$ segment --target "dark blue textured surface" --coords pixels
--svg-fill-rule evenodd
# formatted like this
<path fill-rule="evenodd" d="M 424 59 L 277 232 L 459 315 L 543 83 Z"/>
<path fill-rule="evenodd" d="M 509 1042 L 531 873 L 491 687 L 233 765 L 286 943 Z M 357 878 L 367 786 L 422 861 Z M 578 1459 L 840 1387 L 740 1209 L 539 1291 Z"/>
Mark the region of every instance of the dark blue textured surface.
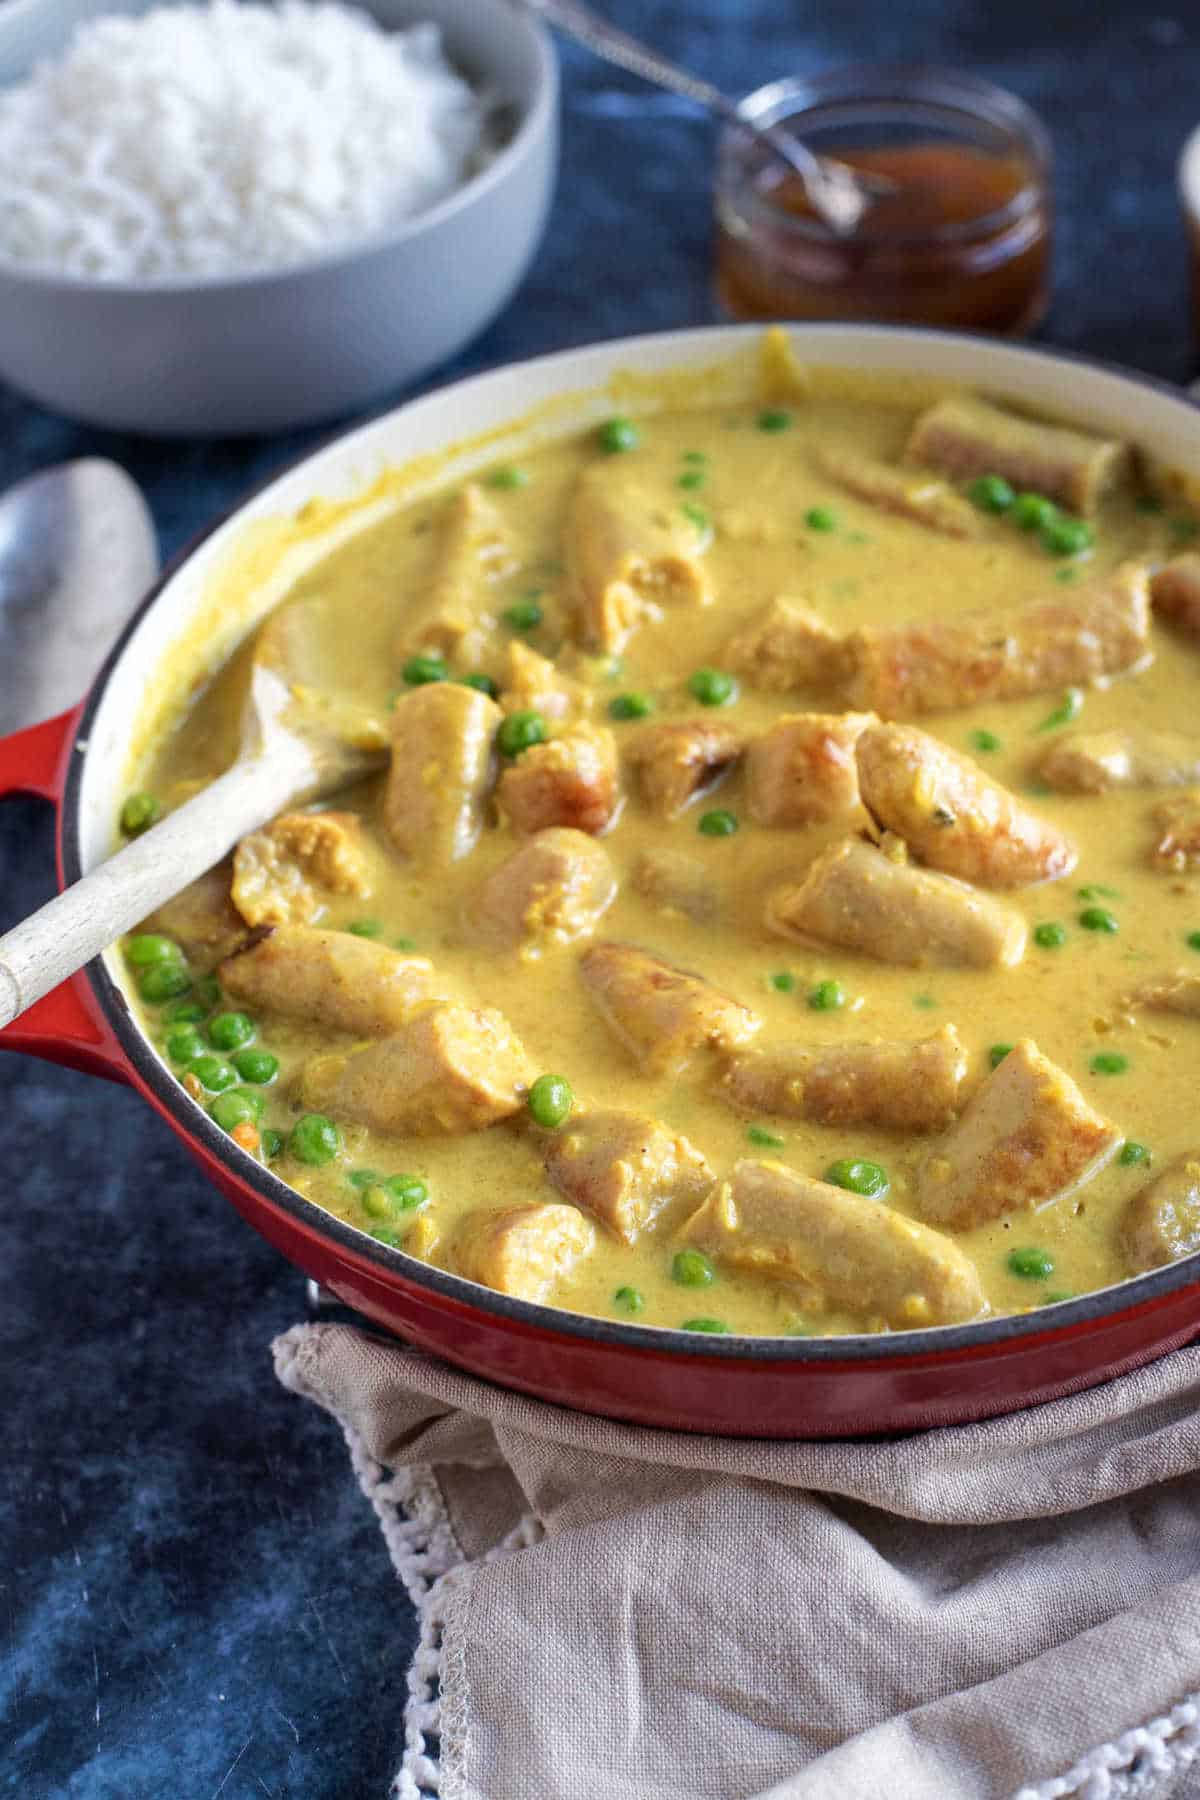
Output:
<path fill-rule="evenodd" d="M 302 1281 L 206 1185 L 164 1127 L 126 1091 L 21 1059 L 0 1058 L 0 1131 L 7 1184 L 0 1274 L 0 1793 L 36 1800 L 48 1795 L 324 1800 L 383 1794 L 397 1761 L 411 1624 L 369 1510 L 356 1492 L 336 1428 L 273 1384 L 267 1341 L 303 1313 Z M 610 14 L 737 91 L 786 73 L 862 58 L 922 57 L 965 66 L 1010 85 L 1043 112 L 1055 135 L 1060 225 L 1055 301 L 1043 336 L 1177 380 L 1192 372 L 1183 246 L 1173 195 L 1173 159 L 1198 110 L 1193 82 L 1200 14 L 1125 0 L 1085 9 L 1072 0 L 909 0 L 902 7 L 883 0 L 606 0 Z M 568 49 L 563 178 L 546 247 L 515 304 L 446 376 L 593 338 L 710 320 L 707 125 Z M 166 554 L 308 440 L 170 446 L 77 429 L 0 389 L 0 487 L 55 460 L 91 453 L 116 457 L 148 492 Z M 43 808 L 16 800 L 0 810 L 0 926 L 9 924 L 50 893 L 51 824 Z"/>

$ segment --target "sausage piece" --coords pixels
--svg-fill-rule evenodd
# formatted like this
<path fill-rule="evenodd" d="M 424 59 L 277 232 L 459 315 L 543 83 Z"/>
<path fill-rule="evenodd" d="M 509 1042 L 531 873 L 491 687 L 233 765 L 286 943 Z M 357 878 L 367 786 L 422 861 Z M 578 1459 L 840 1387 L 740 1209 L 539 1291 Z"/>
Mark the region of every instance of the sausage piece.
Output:
<path fill-rule="evenodd" d="M 860 796 L 854 746 L 863 732 L 874 722 L 872 715 L 855 713 L 832 714 L 802 713 L 782 715 L 747 747 L 745 781 L 747 810 L 756 822 L 768 826 L 799 826 L 848 816 L 860 810 Z"/>
<path fill-rule="evenodd" d="M 754 1013 L 695 973 L 684 971 L 635 946 L 607 941 L 586 950 L 580 958 L 581 974 L 592 1002 L 618 1039 L 645 1071 L 655 1074 L 675 1074 L 705 1047 L 727 1050 L 746 1042 L 762 1023 Z"/>
<path fill-rule="evenodd" d="M 703 720 L 689 720 L 650 725 L 630 736 L 625 745 L 626 758 L 637 773 L 643 800 L 658 816 L 669 819 L 678 816 L 694 798 L 710 789 L 734 765 L 745 743 L 742 734 L 728 726 Z"/>
<path fill-rule="evenodd" d="M 1149 855 L 1151 866 L 1165 872 L 1182 873 L 1200 866 L 1200 790 L 1194 790 L 1162 803 L 1154 809 L 1153 818 L 1156 836 Z"/>
<path fill-rule="evenodd" d="M 558 1203 L 550 1202 L 473 1213 L 465 1220 L 457 1235 L 456 1263 L 460 1274 L 500 1292 L 535 1303 L 546 1300 L 560 1281 L 595 1249 L 596 1227 L 576 1208 Z"/>
<path fill-rule="evenodd" d="M 656 846 L 642 852 L 634 866 L 632 880 L 634 890 L 660 912 L 686 917 L 699 924 L 712 924 L 720 914 L 721 902 L 715 879 L 706 863 L 684 852 L 665 847 Z"/>
<path fill-rule="evenodd" d="M 856 751 L 859 783 L 864 804 L 881 825 L 901 836 L 921 861 L 941 871 L 987 887 L 1011 888 L 1059 879 L 1074 870 L 1079 855 L 1065 832 L 1026 809 L 1009 790 L 988 778 L 970 759 L 914 726 L 876 723 L 859 736 Z"/>
<path fill-rule="evenodd" d="M 1200 637 L 1200 553 L 1188 552 L 1163 565 L 1151 578 L 1150 587 L 1153 608 L 1189 636 Z"/>
<path fill-rule="evenodd" d="M 483 826 L 485 801 L 495 775 L 494 738 L 503 716 L 499 707 L 484 693 L 457 683 L 432 682 L 414 688 L 397 702 L 393 712 L 391 764 L 383 800 L 383 819 L 388 835 L 401 854 L 430 867 L 462 860 L 474 848 Z"/>
<path fill-rule="evenodd" d="M 1179 1157 L 1130 1199 L 1119 1228 L 1122 1248 L 1133 1273 L 1161 1267 L 1200 1250 L 1200 1152 L 1189 1152 Z"/>
<path fill-rule="evenodd" d="M 1090 1106 L 1072 1079 L 1039 1051 L 1031 1039 L 1022 1039 L 1013 1047 L 975 1093 L 955 1126 L 928 1154 L 918 1174 L 918 1207 L 923 1216 L 950 1229 L 968 1229 L 1010 1211 L 1041 1206 L 1075 1189 L 1111 1160 L 1122 1134 Z"/>
<path fill-rule="evenodd" d="M 883 462 L 845 448 L 828 447 L 817 450 L 814 459 L 821 472 L 846 492 L 884 512 L 906 518 L 940 534 L 961 539 L 978 537 L 983 524 L 976 509 L 935 474 Z"/>
<path fill-rule="evenodd" d="M 1075 684 L 1089 684 L 1133 666 L 1148 654 L 1149 604 L 1146 570 L 1125 564 L 1108 578 L 1072 592 L 1062 592 L 1001 612 L 989 610 L 856 630 L 845 640 L 852 671 L 846 687 L 852 705 L 891 718 L 958 709 L 986 701 L 1023 698 Z"/>
<path fill-rule="evenodd" d="M 605 831 L 615 816 L 619 802 L 617 756 L 613 735 L 608 729 L 582 723 L 562 735 L 529 748 L 502 773 L 497 791 L 498 806 L 515 831 L 526 835 L 554 827 L 564 827 L 594 834 Z"/>
<path fill-rule="evenodd" d="M 815 1290 L 829 1306 L 876 1318 L 896 1329 L 955 1323 L 976 1317 L 987 1308 L 976 1269 L 949 1239 L 886 1206 L 771 1162 L 742 1160 L 687 1223 L 681 1235 L 684 1241 L 705 1250 L 722 1264 L 757 1279 Z"/>
<path fill-rule="evenodd" d="M 548 720 L 559 723 L 590 709 L 592 698 L 584 686 L 561 672 L 554 663 L 519 640 L 511 640 L 508 647 L 508 669 L 498 703 L 506 714 L 516 711 L 536 711 Z"/>
<path fill-rule="evenodd" d="M 1172 975 L 1144 984 L 1136 990 L 1126 1003 L 1133 1009 L 1144 1007 L 1152 1011 L 1164 1012 L 1189 1017 L 1200 1017 L 1200 973 L 1180 971 Z"/>
<path fill-rule="evenodd" d="M 441 654 L 460 672 L 474 671 L 490 649 L 497 629 L 492 606 L 492 588 L 519 568 L 519 560 L 500 511 L 477 484 L 468 483 L 446 502 L 438 528 L 433 568 L 424 604 L 403 617 L 397 639 L 397 653 L 402 659 L 419 652 Z"/>
<path fill-rule="evenodd" d="M 568 508 L 565 545 L 567 578 L 582 643 L 590 649 L 618 653 L 639 624 L 662 618 L 664 606 L 706 605 L 714 596 L 703 561 L 712 532 L 658 492 L 637 463 L 621 458 L 589 468 L 578 481 Z"/>
<path fill-rule="evenodd" d="M 874 1125 L 908 1131 L 943 1130 L 957 1113 L 969 1061 L 954 1026 L 948 1025 L 924 1040 L 810 1046 L 792 1043 L 742 1051 L 733 1058 L 720 1086 L 723 1097 L 741 1112 L 802 1119 L 827 1126 Z"/>
<path fill-rule="evenodd" d="M 240 840 L 234 853 L 232 900 L 249 926 L 311 923 L 322 915 L 329 895 L 368 896 L 371 889 L 361 823 L 354 813 L 290 813 Z"/>
<path fill-rule="evenodd" d="M 553 829 L 537 833 L 499 865 L 468 900 L 465 914 L 470 935 L 479 942 L 506 948 L 525 946 L 527 955 L 538 955 L 549 946 L 564 944 L 591 933 L 617 895 L 617 882 L 609 854 L 588 835 L 574 830 Z"/>
<path fill-rule="evenodd" d="M 918 416 L 904 454 L 909 461 L 944 471 L 960 481 L 988 473 L 1002 476 L 1017 488 L 1035 491 L 1080 513 L 1091 513 L 1104 493 L 1120 480 L 1128 467 L 1131 452 L 1126 444 L 1067 427 L 1052 425 L 1013 414 L 971 394 L 949 396 Z"/>
<path fill-rule="evenodd" d="M 377 1036 L 399 1029 L 419 1005 L 433 997 L 434 971 L 429 961 L 347 933 L 302 926 L 278 926 L 255 936 L 220 965 L 219 976 L 223 989 L 232 998 L 269 1013 L 360 1036 Z"/>
<path fill-rule="evenodd" d="M 138 927 L 139 932 L 160 933 L 175 939 L 196 972 L 204 973 L 246 941 L 246 924 L 231 899 L 232 859 L 226 858 L 148 916 Z"/>
<path fill-rule="evenodd" d="M 421 1008 L 393 1035 L 344 1055 L 336 1053 L 317 1056 L 306 1066 L 301 1083 L 305 1103 L 383 1132 L 425 1136 L 479 1131 L 518 1111 L 537 1072 L 504 1015 L 493 1009 L 438 1002 Z"/>
<path fill-rule="evenodd" d="M 775 935 L 802 941 L 812 940 L 856 950 L 892 964 L 989 967 L 1012 966 L 1022 961 L 1027 939 L 1027 925 L 1019 913 L 954 878 L 912 866 L 858 840 L 846 840 L 831 846 L 814 861 L 801 883 L 778 887 L 768 897 L 764 922 Z"/>
<path fill-rule="evenodd" d="M 1168 788 L 1200 782 L 1200 742 L 1179 733 L 1136 730 L 1069 733 L 1051 744 L 1036 767 L 1039 778 L 1055 792 L 1074 794 L 1100 794 L 1115 790 Z"/>
<path fill-rule="evenodd" d="M 659 1121 L 630 1112 L 604 1110 L 575 1115 L 547 1141 L 544 1160 L 548 1179 L 562 1196 L 595 1217 L 623 1242 L 630 1245 L 672 1203 L 696 1207 L 712 1187 L 713 1174 L 704 1156 L 687 1141 Z"/>
<path fill-rule="evenodd" d="M 802 687 L 835 692 L 844 682 L 851 668 L 844 637 L 832 629 L 817 613 L 798 600 L 781 595 L 755 621 L 735 634 L 725 647 L 723 663 L 756 688 L 785 693 Z"/>

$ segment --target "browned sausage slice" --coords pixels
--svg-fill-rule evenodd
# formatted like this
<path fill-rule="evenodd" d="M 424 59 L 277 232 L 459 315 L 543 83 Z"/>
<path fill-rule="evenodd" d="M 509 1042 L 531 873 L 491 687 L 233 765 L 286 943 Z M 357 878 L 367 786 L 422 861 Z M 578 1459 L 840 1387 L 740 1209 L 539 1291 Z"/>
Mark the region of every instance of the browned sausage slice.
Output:
<path fill-rule="evenodd" d="M 916 420 L 905 454 L 910 461 L 942 470 L 959 480 L 985 474 L 999 474 L 1016 487 L 1036 492 L 1084 514 L 1093 511 L 1101 496 L 1121 479 L 1130 462 L 1129 445 L 1080 431 L 1018 416 L 970 394 L 949 396 L 925 412 Z"/>
<path fill-rule="evenodd" d="M 896 724 L 877 724 L 864 731 L 857 741 L 858 778 L 864 804 L 880 824 L 902 837 L 921 861 L 946 873 L 988 887 L 1016 887 L 1059 879 L 1075 868 L 1079 855 L 1067 835 L 1023 806 L 1011 792 L 985 775 L 971 760 L 918 728 Z"/>
<path fill-rule="evenodd" d="M 505 713 L 517 711 L 536 711 L 548 720 L 559 723 L 590 710 L 594 698 L 583 685 L 567 676 L 551 661 L 515 638 L 508 645 L 508 670 L 498 702 Z"/>
<path fill-rule="evenodd" d="M 622 1241 L 630 1245 L 669 1205 L 697 1206 L 712 1186 L 713 1176 L 705 1157 L 686 1140 L 659 1121 L 630 1112 L 604 1110 L 573 1115 L 565 1126 L 550 1137 L 545 1150 L 545 1169 L 550 1182 L 565 1198 L 594 1216 Z"/>
<path fill-rule="evenodd" d="M 565 545 L 567 576 L 582 642 L 589 648 L 610 653 L 620 651 L 638 624 L 662 617 L 664 606 L 707 604 L 714 597 L 703 560 L 712 533 L 660 493 L 637 462 L 624 458 L 588 469 L 578 480 L 568 510 Z"/>
<path fill-rule="evenodd" d="M 1121 1133 L 1090 1106 L 1072 1079 L 1039 1051 L 1031 1039 L 1019 1040 L 975 1093 L 955 1126 L 928 1154 L 919 1173 L 917 1194 L 920 1213 L 938 1225 L 965 1230 L 1013 1210 L 1038 1207 L 1073 1190 L 1107 1164 L 1121 1140 Z"/>
<path fill-rule="evenodd" d="M 844 640 L 817 613 L 797 599 L 780 595 L 756 620 L 736 633 L 726 646 L 723 663 L 757 688 L 781 692 L 805 688 L 828 691 L 839 690 L 851 669 Z"/>
<path fill-rule="evenodd" d="M 444 865 L 462 859 L 474 848 L 483 826 L 484 803 L 495 776 L 494 738 L 503 716 L 499 707 L 484 693 L 457 683 L 435 681 L 414 688 L 397 702 L 393 712 L 391 765 L 383 801 L 383 819 L 389 838 L 402 855 L 427 865 Z"/>
<path fill-rule="evenodd" d="M 815 452 L 815 460 L 821 472 L 846 492 L 886 513 L 905 518 L 943 535 L 966 540 L 978 536 L 983 526 L 979 514 L 969 502 L 955 492 L 936 474 L 883 462 L 842 447 L 826 447 Z"/>
<path fill-rule="evenodd" d="M 685 917 L 699 924 L 711 924 L 721 913 L 721 899 L 710 867 L 703 860 L 666 846 L 655 846 L 642 852 L 634 866 L 632 882 L 635 891 L 660 912 Z"/>
<path fill-rule="evenodd" d="M 429 961 L 347 933 L 300 926 L 267 928 L 219 965 L 220 983 L 230 997 L 262 1011 L 361 1036 L 375 1036 L 398 1030 L 417 1008 L 433 996 L 434 971 Z"/>
<path fill-rule="evenodd" d="M 528 955 L 539 955 L 548 947 L 567 943 L 591 933 L 618 893 L 616 877 L 608 853 L 588 835 L 573 830 L 553 829 L 537 833 L 499 865 L 468 900 L 465 914 L 471 937 L 498 947 L 525 947 Z"/>
<path fill-rule="evenodd" d="M 764 923 L 776 935 L 801 941 L 812 940 L 862 952 L 884 962 L 910 966 L 935 965 L 989 968 L 1019 964 L 1027 943 L 1027 924 L 1018 912 L 952 877 L 915 867 L 857 839 L 831 845 L 811 865 L 801 882 L 778 887 L 768 896 Z"/>
<path fill-rule="evenodd" d="M 138 931 L 166 934 L 178 943 L 196 972 L 205 973 L 246 940 L 246 924 L 231 900 L 232 858 L 226 858 L 221 863 L 189 885 L 144 920 Z"/>
<path fill-rule="evenodd" d="M 709 790 L 735 763 L 744 746 L 743 734 L 727 726 L 703 720 L 669 721 L 645 727 L 627 740 L 625 747 L 626 758 L 637 773 L 641 793 L 647 805 L 662 818 L 675 818 L 697 796 Z"/>
<path fill-rule="evenodd" d="M 783 715 L 748 745 L 745 778 L 747 809 L 755 822 L 770 826 L 799 826 L 849 816 L 859 810 L 860 798 L 854 748 L 861 734 L 874 722 L 872 714 L 849 714 L 800 713 Z"/>
<path fill-rule="evenodd" d="M 635 946 L 607 941 L 585 951 L 580 960 L 581 973 L 590 998 L 617 1038 L 644 1069 L 657 1075 L 678 1072 L 703 1048 L 732 1049 L 747 1041 L 762 1023 L 754 1013 L 695 973 L 682 970 Z"/>
<path fill-rule="evenodd" d="M 1179 1157 L 1131 1198 L 1120 1225 L 1122 1246 L 1131 1269 L 1136 1272 L 1161 1267 L 1200 1250 L 1200 1152 L 1189 1152 Z"/>
<path fill-rule="evenodd" d="M 949 1025 L 920 1041 L 887 1041 L 814 1046 L 791 1043 L 741 1051 L 733 1058 L 722 1082 L 721 1093 L 742 1113 L 798 1118 L 829 1126 L 869 1124 L 909 1131 L 943 1130 L 957 1113 L 969 1061 L 954 1026 Z"/>
<path fill-rule="evenodd" d="M 1128 1006 L 1135 1011 L 1138 1007 L 1190 1017 L 1200 1017 L 1200 972 L 1179 971 L 1174 974 L 1143 984 L 1127 1001 Z"/>
<path fill-rule="evenodd" d="M 603 832 L 613 820 L 619 803 L 616 746 L 609 729 L 581 723 L 567 732 L 524 751 L 502 774 L 497 791 L 498 806 L 515 831 L 526 834 L 562 826 L 593 834 Z"/>
<path fill-rule="evenodd" d="M 476 483 L 468 483 L 447 501 L 438 523 L 433 566 L 424 604 L 418 610 L 406 612 L 397 635 L 397 654 L 402 659 L 421 652 L 439 654 L 464 673 L 476 669 L 491 647 L 497 628 L 494 606 L 494 587 L 519 568 L 519 560 L 502 514 Z"/>
<path fill-rule="evenodd" d="M 1075 794 L 1099 794 L 1121 789 L 1181 787 L 1200 781 L 1200 741 L 1178 733 L 1133 729 L 1067 734 L 1050 745 L 1036 769 L 1041 780 L 1056 792 Z"/>
<path fill-rule="evenodd" d="M 1156 834 L 1149 859 L 1152 866 L 1166 872 L 1181 873 L 1200 867 L 1200 790 L 1193 790 L 1161 803 L 1154 809 L 1153 818 Z"/>
<path fill-rule="evenodd" d="M 371 886 L 361 822 L 354 813 L 290 813 L 242 839 L 234 852 L 232 898 L 243 919 L 251 926 L 313 923 L 326 909 L 329 895 L 369 896 Z"/>
<path fill-rule="evenodd" d="M 1191 637 L 1200 637 L 1200 553 L 1188 552 L 1168 562 L 1153 575 L 1149 583 L 1153 608 Z"/>
<path fill-rule="evenodd" d="M 535 1303 L 546 1300 L 561 1280 L 594 1250 L 596 1239 L 595 1225 L 574 1207 L 548 1202 L 473 1213 L 464 1221 L 457 1236 L 456 1263 L 460 1274 L 500 1292 Z"/>
<path fill-rule="evenodd" d="M 724 1265 L 750 1277 L 816 1292 L 832 1307 L 881 1319 L 892 1329 L 902 1329 L 961 1322 L 987 1310 L 975 1265 L 947 1238 L 878 1201 L 866 1199 L 773 1162 L 740 1161 L 683 1229 L 682 1240 L 706 1251 Z"/>

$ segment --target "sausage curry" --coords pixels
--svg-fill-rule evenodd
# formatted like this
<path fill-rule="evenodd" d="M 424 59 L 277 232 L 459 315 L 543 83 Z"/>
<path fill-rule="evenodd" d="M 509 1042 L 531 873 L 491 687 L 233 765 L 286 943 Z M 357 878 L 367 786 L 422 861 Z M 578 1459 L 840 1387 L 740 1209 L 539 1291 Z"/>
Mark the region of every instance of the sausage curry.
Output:
<path fill-rule="evenodd" d="M 945 1324 L 1050 1304 L 1200 1249 L 1200 1146 L 1193 1117 L 1200 1016 L 1200 735 L 1195 712 L 1200 602 L 1197 524 L 1176 482 L 1147 468 L 1134 449 L 956 392 L 929 403 L 791 369 L 777 356 L 778 387 L 766 399 L 623 416 L 395 508 L 330 553 L 293 591 L 318 620 L 322 685 L 359 709 L 388 755 L 377 779 L 272 821 L 123 945 L 148 1031 L 196 1104 L 296 1189 L 374 1238 L 508 1294 L 592 1314 L 706 1332 L 835 1334 Z M 131 833 L 220 772 L 235 754 L 243 652 L 215 677 L 141 771 L 121 819 Z"/>

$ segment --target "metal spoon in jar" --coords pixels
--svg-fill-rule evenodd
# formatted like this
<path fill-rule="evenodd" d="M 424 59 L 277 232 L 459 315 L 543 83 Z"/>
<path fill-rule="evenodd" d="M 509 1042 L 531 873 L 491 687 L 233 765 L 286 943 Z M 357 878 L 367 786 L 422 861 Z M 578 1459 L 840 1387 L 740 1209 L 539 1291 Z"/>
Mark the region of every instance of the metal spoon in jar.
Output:
<path fill-rule="evenodd" d="M 815 211 L 839 236 L 850 236 L 877 198 L 896 191 L 896 183 L 885 177 L 855 170 L 843 162 L 819 156 L 779 125 L 760 125 L 746 116 L 737 103 L 711 84 L 674 65 L 636 39 L 614 27 L 577 0 L 515 0 L 517 4 L 604 59 L 631 72 L 650 83 L 679 94 L 744 131 L 798 176 Z"/>
<path fill-rule="evenodd" d="M 227 772 L 0 939 L 0 1029 L 223 858 L 239 839 L 293 803 L 313 800 L 352 783 L 384 762 L 386 734 L 377 720 L 337 701 L 320 687 L 320 638 L 314 624 L 320 600 L 286 602 L 260 625 L 250 666 L 238 758 Z"/>

